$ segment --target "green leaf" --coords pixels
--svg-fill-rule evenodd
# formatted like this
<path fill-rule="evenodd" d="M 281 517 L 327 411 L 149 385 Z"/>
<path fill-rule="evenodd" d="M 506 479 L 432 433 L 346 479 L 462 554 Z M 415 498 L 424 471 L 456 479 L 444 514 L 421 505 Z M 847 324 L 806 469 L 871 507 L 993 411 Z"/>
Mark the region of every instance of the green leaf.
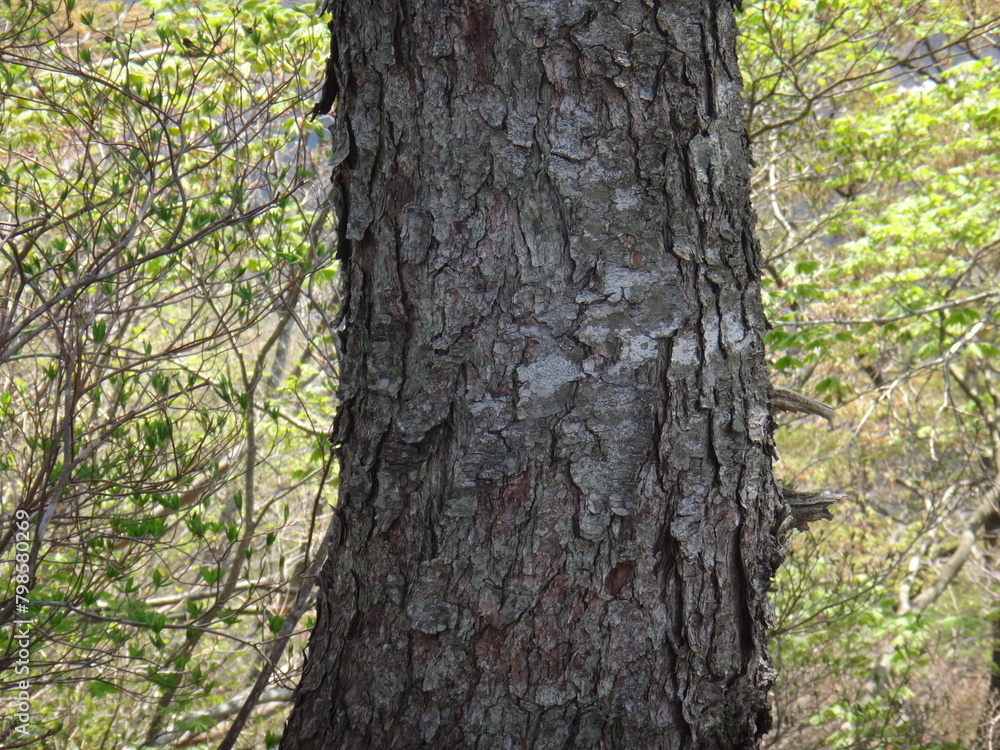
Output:
<path fill-rule="evenodd" d="M 802 367 L 802 361 L 797 357 L 790 355 L 785 355 L 774 363 L 773 368 L 779 371 L 785 371 L 797 369 Z"/>
<path fill-rule="evenodd" d="M 222 573 L 221 568 L 211 568 L 203 566 L 199 568 L 199 572 L 204 581 L 209 584 L 214 584 L 219 581 Z"/>
<path fill-rule="evenodd" d="M 94 698 L 98 699 L 117 694 L 121 691 L 116 686 L 110 683 L 99 680 L 95 680 L 88 683 L 88 691 L 90 696 Z"/>
<path fill-rule="evenodd" d="M 812 274 L 820 268 L 820 262 L 817 260 L 803 260 L 795 264 L 795 274 L 806 275 Z"/>

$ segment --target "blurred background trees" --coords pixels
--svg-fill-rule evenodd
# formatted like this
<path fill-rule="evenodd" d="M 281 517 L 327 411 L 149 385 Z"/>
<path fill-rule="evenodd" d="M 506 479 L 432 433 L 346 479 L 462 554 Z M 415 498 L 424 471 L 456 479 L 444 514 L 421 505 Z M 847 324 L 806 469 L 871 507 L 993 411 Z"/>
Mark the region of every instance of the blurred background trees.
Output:
<path fill-rule="evenodd" d="M 258 679 L 267 699 L 285 699 L 294 685 L 302 643 L 292 636 L 307 605 L 330 500 L 325 488 L 336 479 L 325 436 L 332 420 L 334 377 L 328 326 L 336 307 L 328 213 L 315 166 L 325 160 L 322 137 L 303 118 L 323 67 L 324 30 L 314 7 L 262 2 L 149 3 L 125 6 L 7 1 L 0 22 L 0 490 L 4 601 L 0 614 L 0 687 L 15 687 L 13 619 L 31 617 L 31 731 L 45 748 L 117 748 L 134 745 L 181 746 L 210 739 L 218 721 L 224 730 Z M 31 514 L 30 607 L 19 612 L 14 597 L 12 517 L 17 509 Z M 282 720 L 259 720 L 250 736 L 273 745 Z M 8 701 L 1 735 L 10 743 L 31 738 L 11 730 Z"/>
<path fill-rule="evenodd" d="M 869 0 L 797 2 L 791 1 L 749 6 L 742 21 L 748 124 L 755 149 L 755 201 L 766 262 L 771 354 L 775 381 L 824 399 L 839 409 L 835 429 L 827 430 L 815 418 L 790 421 L 777 432 L 783 456 L 776 473 L 790 483 L 847 489 L 853 498 L 838 507 L 835 520 L 797 539 L 776 584 L 776 651 L 781 675 L 770 747 L 928 748 L 970 746 L 976 737 L 987 743 L 998 683 L 991 662 L 1000 642 L 995 540 L 1000 476 L 998 305 L 1000 301 L 1000 208 L 996 200 L 1000 170 L 1000 55 L 996 4 L 969 1 L 890 4 Z"/>
<path fill-rule="evenodd" d="M 31 513 L 32 726 L 41 748 L 112 748 L 143 745 L 216 747 L 240 710 L 264 698 L 240 741 L 268 747 L 276 740 L 301 658 L 311 587 L 336 476 L 325 437 L 332 422 L 336 367 L 329 331 L 338 304 L 323 170 L 328 139 L 304 119 L 323 69 L 327 39 L 315 7 L 274 2 L 110 4 L 5 0 L 0 18 L 0 581 L 0 701 L 7 722 L 16 655 L 13 516 L 19 508 Z M 741 53 L 770 316 L 773 379 L 838 407 L 833 430 L 814 417 L 782 418 L 778 472 L 791 485 L 849 491 L 831 521 L 797 537 L 775 586 L 776 726 L 765 742 L 770 748 L 956 748 L 996 742 L 1000 613 L 996 538 L 1000 489 L 1000 201 L 1000 5 L 991 1 L 778 0 L 745 5 Z"/>

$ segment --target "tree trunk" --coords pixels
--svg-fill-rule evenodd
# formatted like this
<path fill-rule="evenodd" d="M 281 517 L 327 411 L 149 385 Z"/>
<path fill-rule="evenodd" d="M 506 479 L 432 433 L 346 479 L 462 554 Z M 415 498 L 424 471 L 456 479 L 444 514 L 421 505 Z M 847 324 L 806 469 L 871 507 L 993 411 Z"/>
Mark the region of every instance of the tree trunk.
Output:
<path fill-rule="evenodd" d="M 986 698 L 976 739 L 972 745 L 973 750 L 992 750 L 1000 745 L 1000 618 L 994 618 L 989 625 L 991 638 L 991 669 Z M 999 521 L 995 509 L 984 525 L 987 558 L 993 571 L 997 570 L 1000 559 L 1000 544 L 997 537 Z M 1000 487 L 1000 481 L 994 478 L 994 487 Z M 995 504 L 998 498 L 993 498 Z"/>
<path fill-rule="evenodd" d="M 767 693 L 773 674 L 765 648 L 769 580 L 780 557 L 775 533 L 781 504 L 771 474 L 772 447 L 756 242 L 732 8 L 714 0 L 645 1 L 341 2 L 332 10 L 338 89 L 334 166 L 343 201 L 341 252 L 346 293 L 339 418 L 340 495 L 331 560 L 324 570 L 307 665 L 282 748 L 751 748 L 770 723 Z"/>

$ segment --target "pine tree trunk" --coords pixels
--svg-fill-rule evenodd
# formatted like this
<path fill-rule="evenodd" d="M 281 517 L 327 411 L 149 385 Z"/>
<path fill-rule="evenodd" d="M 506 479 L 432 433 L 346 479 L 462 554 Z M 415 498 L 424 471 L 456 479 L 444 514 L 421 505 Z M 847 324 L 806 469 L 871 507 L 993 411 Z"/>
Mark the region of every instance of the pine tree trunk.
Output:
<path fill-rule="evenodd" d="M 581 2 L 577 0 L 345 2 L 333 9 L 339 102 L 334 162 L 344 201 L 342 249 L 346 292 L 338 442 L 341 469 L 336 541 L 323 577 L 307 665 L 282 748 L 751 748 L 770 723 L 767 693 L 773 674 L 765 650 L 768 582 L 779 559 L 775 537 L 780 502 L 773 483 L 758 263 L 732 9 L 723 1 Z"/>

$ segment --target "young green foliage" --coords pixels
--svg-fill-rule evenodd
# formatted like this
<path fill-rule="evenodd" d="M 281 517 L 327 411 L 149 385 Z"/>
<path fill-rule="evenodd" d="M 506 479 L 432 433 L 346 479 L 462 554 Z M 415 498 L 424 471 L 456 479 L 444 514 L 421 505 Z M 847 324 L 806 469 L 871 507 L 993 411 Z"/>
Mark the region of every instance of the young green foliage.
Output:
<path fill-rule="evenodd" d="M 50 746 L 98 748 L 182 736 L 171 719 L 238 695 L 260 664 L 257 654 L 296 603 L 300 577 L 320 545 L 320 487 L 331 479 L 329 455 L 312 451 L 331 420 L 334 365 L 317 353 L 335 306 L 331 285 L 315 281 L 332 260 L 315 161 L 322 158 L 319 130 L 305 119 L 322 66 L 322 24 L 314 6 L 263 1 L 175 3 L 153 0 L 125 8 L 96 3 L 14 3 L 0 22 L 0 410 L 0 502 L 5 520 L 22 511 L 31 520 L 30 615 L 34 618 L 31 678 L 39 737 L 59 724 Z M 118 690 L 133 697 L 135 712 L 108 717 L 99 699 Z M 15 549 L 7 522 L 0 530 L 0 568 L 10 571 Z M 18 682 L 7 657 L 0 660 L 0 687 Z"/>
<path fill-rule="evenodd" d="M 944 0 L 889 5 L 865 0 L 754 3 L 743 20 L 743 61 L 755 158 L 755 202 L 766 260 L 766 293 L 773 329 L 767 338 L 777 381 L 815 394 L 839 408 L 835 432 L 789 421 L 778 434 L 783 460 L 778 474 L 792 482 L 850 490 L 858 502 L 838 508 L 830 531 L 798 542 L 776 588 L 783 681 L 777 695 L 782 722 L 773 747 L 949 747 L 976 734 L 985 704 L 983 646 L 991 628 L 979 616 L 997 605 L 978 579 L 940 579 L 961 532 L 982 533 L 968 524 L 999 485 L 1000 433 L 996 416 L 1000 213 L 995 198 L 1000 171 L 996 36 L 1000 6 Z M 995 570 L 993 543 L 983 545 L 985 571 Z"/>

